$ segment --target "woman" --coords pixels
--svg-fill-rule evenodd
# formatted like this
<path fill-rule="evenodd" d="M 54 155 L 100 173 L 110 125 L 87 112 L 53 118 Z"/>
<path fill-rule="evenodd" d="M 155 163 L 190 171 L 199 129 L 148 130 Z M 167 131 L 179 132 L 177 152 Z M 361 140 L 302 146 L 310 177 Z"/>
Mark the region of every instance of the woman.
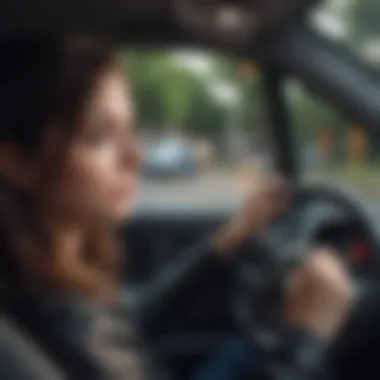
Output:
<path fill-rule="evenodd" d="M 263 234 L 271 218 L 282 209 L 279 185 L 267 180 L 257 180 L 244 209 L 213 236 L 193 248 L 169 270 L 175 272 L 174 280 L 168 284 L 165 277 L 157 280 L 153 293 L 139 301 L 139 312 L 129 317 L 119 314 L 117 298 L 120 281 L 120 250 L 116 237 L 117 226 L 125 217 L 137 191 L 138 183 L 139 156 L 133 128 L 134 110 L 128 84 L 123 77 L 123 68 L 113 48 L 92 39 L 76 39 L 41 36 L 21 36 L 8 41 L 1 46 L 0 77 L 0 116 L 1 225 L 2 253 L 1 259 L 2 295 L 5 310 L 46 349 L 71 379 L 156 379 L 161 375 L 148 356 L 134 328 L 149 307 L 153 319 L 163 305 L 168 303 L 191 283 L 191 278 L 209 270 L 222 270 L 231 260 L 235 251 L 254 234 Z M 293 348 L 283 364 L 299 377 L 312 367 L 301 364 L 301 354 L 305 347 L 317 354 L 321 346 L 330 341 L 343 319 L 350 297 L 350 286 L 345 272 L 331 251 L 320 248 L 311 254 L 309 260 L 295 272 L 286 291 L 284 317 L 290 327 L 283 348 Z M 216 370 L 211 364 L 200 371 L 199 378 L 212 379 Z M 238 378 L 234 371 L 229 379 Z"/>

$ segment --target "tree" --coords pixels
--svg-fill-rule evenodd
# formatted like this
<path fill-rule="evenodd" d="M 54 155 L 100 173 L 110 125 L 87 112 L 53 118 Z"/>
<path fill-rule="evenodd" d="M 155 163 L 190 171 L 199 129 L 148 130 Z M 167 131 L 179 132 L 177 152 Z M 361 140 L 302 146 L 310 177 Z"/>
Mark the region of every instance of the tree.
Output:
<path fill-rule="evenodd" d="M 207 91 L 208 82 L 189 70 L 182 68 L 175 64 L 168 53 L 156 52 L 137 52 L 126 57 L 126 67 L 133 87 L 141 123 L 153 125 L 158 129 L 180 127 L 202 134 L 216 134 L 221 128 L 226 112 Z M 228 71 L 228 60 L 215 57 L 215 75 L 225 75 Z"/>

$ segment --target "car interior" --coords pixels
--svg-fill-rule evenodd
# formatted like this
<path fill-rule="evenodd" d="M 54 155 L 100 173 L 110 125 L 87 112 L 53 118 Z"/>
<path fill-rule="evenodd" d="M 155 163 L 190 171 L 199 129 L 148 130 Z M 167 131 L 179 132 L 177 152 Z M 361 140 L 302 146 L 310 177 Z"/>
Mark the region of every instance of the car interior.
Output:
<path fill-rule="evenodd" d="M 365 196 L 325 183 L 306 183 L 302 178 L 292 116 L 292 108 L 287 99 L 286 84 L 289 79 L 296 80 L 351 120 L 359 124 L 372 139 L 379 139 L 380 111 L 380 79 L 376 70 L 350 48 L 325 36 L 308 22 L 308 16 L 315 2 L 289 0 L 253 1 L 237 1 L 238 7 L 222 1 L 206 2 L 187 0 L 126 1 L 122 5 L 116 1 L 72 2 L 34 0 L 28 1 L 6 1 L 0 17 L 2 39 L 19 29 L 52 28 L 80 30 L 112 36 L 125 44 L 141 47 L 198 47 L 253 61 L 259 69 L 263 105 L 268 121 L 267 127 L 274 147 L 276 169 L 285 176 L 292 186 L 292 206 L 285 216 L 275 222 L 264 242 L 251 241 L 250 254 L 242 254 L 230 278 L 198 279 L 202 296 L 189 294 L 186 303 L 191 302 L 191 311 L 180 304 L 172 306 L 168 315 L 159 318 L 156 326 L 147 332 L 158 356 L 176 379 L 187 379 L 200 362 L 206 358 L 223 342 L 242 333 L 252 335 L 252 339 L 268 339 L 268 350 L 272 344 L 277 319 L 267 315 L 277 315 L 278 295 L 271 298 L 280 285 L 275 280 L 294 262 L 297 249 L 317 242 L 329 244 L 339 249 L 350 270 L 358 295 L 357 305 L 348 325 L 337 339 L 325 364 L 337 380 L 378 379 L 380 374 L 376 358 L 380 351 L 380 328 L 378 322 L 380 315 L 380 215 Z M 234 213 L 234 207 L 196 210 L 190 207 L 162 207 L 158 210 L 141 206 L 126 224 L 122 232 L 130 256 L 125 270 L 126 286 L 135 289 L 155 284 L 155 277 L 163 273 L 187 247 L 205 237 Z M 9 320 L 3 318 L 0 323 L 0 376 L 1 380 L 34 379 L 61 379 L 60 371 L 28 337 Z M 359 244 L 365 254 L 359 262 L 351 256 Z M 223 12 L 234 17 L 218 18 Z M 254 313 L 248 306 L 256 304 Z"/>

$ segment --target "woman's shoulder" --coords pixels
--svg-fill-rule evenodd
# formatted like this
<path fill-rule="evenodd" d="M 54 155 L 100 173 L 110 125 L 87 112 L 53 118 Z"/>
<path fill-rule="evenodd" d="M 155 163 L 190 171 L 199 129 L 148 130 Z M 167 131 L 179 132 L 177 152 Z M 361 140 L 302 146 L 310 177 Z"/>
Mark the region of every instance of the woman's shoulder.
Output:
<path fill-rule="evenodd" d="M 10 310 L 11 316 L 17 320 L 28 329 L 34 329 L 42 328 L 55 336 L 63 332 L 67 336 L 69 332 L 73 332 L 73 338 L 80 338 L 85 335 L 89 335 L 94 331 L 103 331 L 105 325 L 110 329 L 120 325 L 128 325 L 133 323 L 127 319 L 125 314 L 121 317 L 120 308 L 118 303 L 100 303 L 87 298 L 65 293 L 45 293 L 29 295 L 19 300 Z"/>
<path fill-rule="evenodd" d="M 106 373 L 109 379 L 126 377 L 116 377 L 117 374 L 133 371 L 138 367 L 142 370 L 145 366 L 144 350 L 141 346 L 140 338 L 132 322 L 124 315 L 119 314 L 114 307 L 102 305 L 98 303 L 68 295 L 50 295 L 31 296 L 13 310 L 12 315 L 53 357 L 64 369 L 71 371 L 71 378 L 87 378 L 98 379 Z"/>

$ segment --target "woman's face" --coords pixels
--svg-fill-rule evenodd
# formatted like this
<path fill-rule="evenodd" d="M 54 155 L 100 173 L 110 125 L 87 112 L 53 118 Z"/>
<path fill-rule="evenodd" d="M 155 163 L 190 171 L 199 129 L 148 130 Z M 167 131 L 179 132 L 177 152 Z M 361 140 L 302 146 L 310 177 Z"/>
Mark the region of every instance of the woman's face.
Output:
<path fill-rule="evenodd" d="M 138 183 L 139 153 L 133 125 L 134 113 L 132 99 L 126 82 L 120 73 L 115 71 L 104 75 L 100 78 L 85 111 L 83 122 L 78 134 L 74 136 L 66 153 L 62 168 L 51 186 L 51 190 L 47 197 L 47 206 L 51 206 L 63 216 L 79 221 L 91 221 L 102 219 L 115 222 L 123 219 L 128 212 L 135 197 Z"/>

